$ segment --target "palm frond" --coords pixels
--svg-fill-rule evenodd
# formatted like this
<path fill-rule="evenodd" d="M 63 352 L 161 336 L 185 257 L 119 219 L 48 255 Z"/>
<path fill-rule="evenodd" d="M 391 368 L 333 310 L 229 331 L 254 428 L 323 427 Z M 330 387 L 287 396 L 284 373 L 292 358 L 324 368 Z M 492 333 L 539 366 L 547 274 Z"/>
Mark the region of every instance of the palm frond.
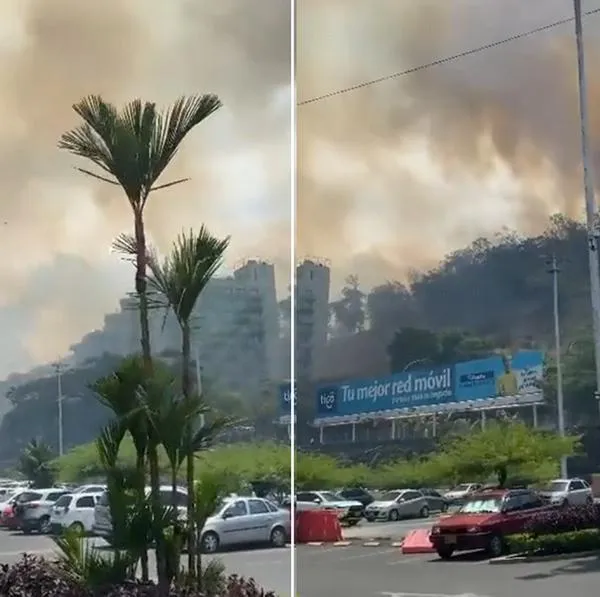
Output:
<path fill-rule="evenodd" d="M 156 186 L 157 181 L 176 154 L 183 140 L 192 129 L 218 109 L 222 104 L 216 95 L 209 94 L 178 98 L 170 108 L 161 113 L 154 103 L 137 99 L 127 103 L 121 111 L 98 95 L 90 95 L 72 106 L 83 122 L 78 126 L 62 135 L 58 144 L 59 148 L 90 161 L 108 176 L 81 169 L 86 174 L 107 182 L 120 185 L 124 190 L 134 210 L 138 212 L 142 210 L 150 192 L 182 183 L 188 179 L 181 179 Z"/>
<path fill-rule="evenodd" d="M 149 287 L 165 297 L 180 323 L 188 323 L 200 295 L 210 280 L 222 264 L 225 252 L 230 243 L 230 237 L 220 238 L 212 235 L 203 224 L 198 232 L 191 231 L 181 233 L 173 245 L 171 252 L 161 263 L 154 255 L 147 261 L 151 273 L 148 279 Z"/>

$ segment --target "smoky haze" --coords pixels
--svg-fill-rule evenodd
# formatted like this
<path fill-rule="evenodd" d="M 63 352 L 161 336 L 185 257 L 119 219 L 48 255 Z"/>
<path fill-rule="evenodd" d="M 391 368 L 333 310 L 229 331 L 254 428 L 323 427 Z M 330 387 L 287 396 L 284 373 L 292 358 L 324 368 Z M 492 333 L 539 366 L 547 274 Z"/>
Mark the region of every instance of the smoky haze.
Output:
<path fill-rule="evenodd" d="M 298 108 L 298 253 L 330 258 L 338 286 L 346 273 L 357 273 L 366 285 L 404 277 L 410 268 L 426 268 L 436 263 L 446 252 L 487 234 L 512 226 L 524 233 L 538 233 L 556 210 L 574 217 L 583 217 L 582 183 L 574 23 L 449 63 Z M 445 57 L 573 15 L 572 0 L 418 0 L 304 0 L 298 7 L 298 101 Z M 600 14 L 584 18 L 592 141 L 595 156 L 600 156 Z M 600 2 L 583 1 L 583 10 L 599 8 Z"/>
<path fill-rule="evenodd" d="M 0 263 L 0 322 L 3 326 L 5 350 L 0 352 L 0 374 L 57 356 L 85 333 L 101 325 L 103 314 L 117 307 L 117 299 L 132 288 L 132 271 L 108 251 L 114 235 L 131 229 L 131 219 L 125 199 L 117 189 L 74 172 L 78 160 L 56 148 L 61 133 L 77 124 L 71 105 L 87 94 L 98 93 L 119 104 L 138 96 L 165 105 L 181 94 L 217 93 L 225 106 L 192 133 L 164 181 L 189 175 L 192 181 L 153 196 L 146 211 L 149 236 L 164 250 L 181 229 L 206 223 L 214 233 L 233 235 L 228 266 L 245 257 L 256 256 L 276 261 L 280 280 L 288 279 L 289 263 L 282 257 L 289 254 L 290 33 L 290 4 L 288 0 L 171 0 L 82 2 L 74 0 L 6 0 L 0 8 L 0 188 L 0 249 L 4 257 Z"/>

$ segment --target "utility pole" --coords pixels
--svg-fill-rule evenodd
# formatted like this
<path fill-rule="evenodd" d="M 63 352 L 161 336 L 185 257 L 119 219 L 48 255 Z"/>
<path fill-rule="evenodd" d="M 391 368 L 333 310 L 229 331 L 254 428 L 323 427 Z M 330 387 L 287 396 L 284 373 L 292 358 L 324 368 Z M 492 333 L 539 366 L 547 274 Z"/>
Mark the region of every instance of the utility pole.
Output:
<path fill-rule="evenodd" d="M 57 395 L 58 417 L 58 446 L 59 456 L 64 456 L 63 428 L 63 404 L 62 381 L 62 377 L 63 365 L 61 361 L 58 361 L 52 364 L 56 373 L 57 385 Z"/>
<path fill-rule="evenodd" d="M 600 274 L 598 250 L 598 239 L 600 235 L 598 228 L 598 216 L 594 188 L 594 180 L 590 156 L 588 100 L 587 95 L 587 85 L 585 65 L 581 0 L 574 0 L 575 29 L 577 56 L 579 102 L 581 137 L 581 152 L 583 171 L 583 178 L 588 236 L 588 245 L 593 331 L 595 352 L 596 390 L 594 394 L 596 398 L 600 397 Z"/>
<path fill-rule="evenodd" d="M 559 294 L 558 275 L 560 271 L 555 255 L 553 255 L 548 265 L 548 273 L 552 274 L 553 282 L 553 312 L 554 326 L 556 362 L 557 394 L 557 422 L 558 432 L 561 438 L 565 436 L 564 409 L 564 398 L 562 369 L 561 344 L 559 306 Z M 566 457 L 562 456 L 560 466 L 561 478 L 567 478 L 567 462 Z"/>

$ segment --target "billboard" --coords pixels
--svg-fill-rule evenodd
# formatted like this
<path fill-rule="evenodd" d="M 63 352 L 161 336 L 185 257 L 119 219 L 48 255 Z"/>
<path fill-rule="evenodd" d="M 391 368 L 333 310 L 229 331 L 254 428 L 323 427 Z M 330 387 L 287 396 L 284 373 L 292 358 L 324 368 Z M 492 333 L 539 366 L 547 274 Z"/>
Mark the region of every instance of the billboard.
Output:
<path fill-rule="evenodd" d="M 280 422 L 285 423 L 289 422 L 291 415 L 291 399 L 297 400 L 296 399 L 295 383 L 293 389 L 290 381 L 280 384 L 279 385 L 279 418 Z"/>
<path fill-rule="evenodd" d="M 460 408 L 462 404 L 503 398 L 507 404 L 528 403 L 541 400 L 540 384 L 542 380 L 544 355 L 539 351 L 519 351 L 511 357 L 498 355 L 487 358 L 457 363 L 453 365 L 399 373 L 374 379 L 354 380 L 318 388 L 316 398 L 317 419 L 349 418 L 364 415 L 386 414 L 390 416 L 417 409 L 432 411 L 453 408 Z"/>

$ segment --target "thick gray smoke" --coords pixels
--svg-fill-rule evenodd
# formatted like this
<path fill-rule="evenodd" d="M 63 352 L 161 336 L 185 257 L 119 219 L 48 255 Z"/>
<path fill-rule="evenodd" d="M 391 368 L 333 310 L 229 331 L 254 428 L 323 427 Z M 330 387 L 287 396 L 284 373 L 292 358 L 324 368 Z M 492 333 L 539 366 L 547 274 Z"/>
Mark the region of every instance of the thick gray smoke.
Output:
<path fill-rule="evenodd" d="M 548 215 L 558 210 L 577 217 L 583 214 L 574 27 L 573 22 L 537 35 L 440 66 L 298 108 L 299 156 L 298 236 L 300 253 L 328 257 L 336 267 L 338 279 L 349 272 L 358 273 L 364 283 L 402 277 L 409 268 L 429 267 L 449 250 L 507 226 L 526 233 L 537 232 L 546 224 Z M 572 0 L 371 0 L 303 0 L 299 10 L 298 91 L 299 101 L 453 54 L 573 15 Z M 600 14 L 584 19 L 594 152 L 600 156 Z M 598 8 L 600 2 L 587 0 L 583 10 Z"/>
<path fill-rule="evenodd" d="M 0 351 L 0 374 L 36 361 L 54 358 L 88 330 L 101 324 L 103 313 L 116 307 L 117 298 L 132 287 L 131 270 L 108 252 L 114 235 L 131 227 L 128 206 L 118 190 L 74 172 L 75 159 L 55 149 L 60 134 L 77 122 L 70 106 L 85 94 L 98 93 L 117 103 L 140 97 L 166 104 L 181 94 L 213 92 L 220 96 L 225 106 L 192 134 L 168 176 L 190 176 L 193 181 L 153 196 L 147 214 L 149 234 L 164 249 L 181 229 L 205 223 L 216 233 L 233 235 L 230 265 L 245 256 L 280 257 L 279 274 L 284 281 L 288 278 L 290 166 L 289 162 L 290 0 L 171 0 L 82 2 L 74 0 L 5 0 L 0 7 L 0 148 L 0 252 L 0 296 L 4 351 Z"/>

